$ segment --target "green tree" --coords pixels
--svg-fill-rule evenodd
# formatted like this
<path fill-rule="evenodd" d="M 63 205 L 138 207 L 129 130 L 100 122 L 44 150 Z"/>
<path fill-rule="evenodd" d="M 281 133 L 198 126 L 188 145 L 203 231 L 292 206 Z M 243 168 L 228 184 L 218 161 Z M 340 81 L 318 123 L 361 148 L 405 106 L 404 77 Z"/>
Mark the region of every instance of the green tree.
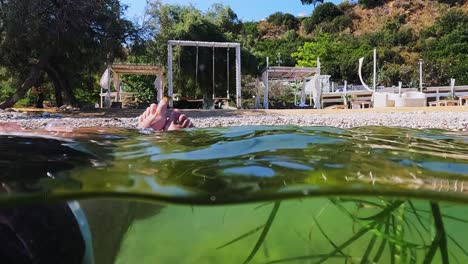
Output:
<path fill-rule="evenodd" d="M 299 22 L 300 23 L 298 19 L 292 15 L 288 13 L 276 12 L 268 17 L 267 20 L 269 22 L 276 26 L 283 26 L 288 30 L 297 30 L 299 26 Z"/>
<path fill-rule="evenodd" d="M 428 29 L 424 34 L 423 48 L 422 55 L 430 72 L 433 83 L 446 83 L 449 78 L 456 78 L 458 83 L 467 83 L 468 81 L 468 51 L 468 15 L 460 9 L 455 9 L 448 12 L 437 21 L 434 26 Z"/>
<path fill-rule="evenodd" d="M 343 39 L 331 34 L 323 33 L 319 33 L 310 41 L 306 42 L 303 46 L 298 48 L 292 55 L 297 61 L 298 66 L 312 67 L 316 66 L 317 57 L 319 57 L 322 63 L 322 73 L 332 75 L 332 78 L 339 81 L 345 79 L 351 82 L 358 83 L 359 79 L 357 72 L 358 66 L 357 62 L 360 57 L 371 57 L 372 49 L 373 48 L 353 37 L 344 37 Z M 366 64 L 363 71 L 366 76 L 371 73 L 372 67 L 370 64 Z"/>
<path fill-rule="evenodd" d="M 89 0 L 81 1 L 59 1 L 47 0 L 43 1 L 23 0 L 0 1 L 0 22 L 1 26 L 0 53 L 0 64 L 4 66 L 13 77 L 21 83 L 13 94 L 9 95 L 6 101 L 0 104 L 0 108 L 12 107 L 19 99 L 25 96 L 29 89 L 45 76 L 54 84 L 56 101 L 59 106 L 63 103 L 62 91 L 71 104 L 79 104 L 73 91 L 78 87 L 86 87 L 91 88 L 95 82 L 96 70 L 101 70 L 108 54 L 111 54 L 110 58 L 123 55 L 122 44 L 128 37 L 132 29 L 132 23 L 121 18 L 125 8 L 116 0 L 96 1 Z"/>
<path fill-rule="evenodd" d="M 317 4 L 322 3 L 325 1 L 323 0 L 301 0 L 301 2 L 303 5 L 306 4 L 308 5 L 313 4 L 314 8 L 315 8 Z"/>
<path fill-rule="evenodd" d="M 313 23 L 316 25 L 325 21 L 331 21 L 335 18 L 344 14 L 343 13 L 335 4 L 328 2 L 323 4 L 322 4 L 317 7 L 312 14 L 311 18 Z"/>
<path fill-rule="evenodd" d="M 154 32 L 152 39 L 148 41 L 147 45 L 149 57 L 153 58 L 155 64 L 167 65 L 167 41 L 173 39 L 199 41 L 213 41 L 217 42 L 240 41 L 239 34 L 243 34 L 242 24 L 237 18 L 236 14 L 228 7 L 216 4 L 205 14 L 191 5 L 187 6 L 166 5 L 154 0 L 150 5 L 149 14 L 151 31 Z M 215 49 L 203 47 L 198 48 L 194 47 L 175 47 L 173 56 L 174 74 L 174 90 L 183 96 L 198 97 L 211 97 L 213 82 L 213 51 L 215 59 L 215 70 L 214 81 L 216 95 L 225 94 L 227 82 L 227 49 Z M 242 53 L 242 62 L 243 72 L 249 72 L 252 59 L 248 50 L 244 49 Z M 234 49 L 230 49 L 229 53 L 230 61 L 230 80 L 229 84 L 234 87 L 234 63 Z M 252 25 L 249 30 L 254 31 L 256 26 Z M 235 91 L 231 87 L 230 91 Z"/>

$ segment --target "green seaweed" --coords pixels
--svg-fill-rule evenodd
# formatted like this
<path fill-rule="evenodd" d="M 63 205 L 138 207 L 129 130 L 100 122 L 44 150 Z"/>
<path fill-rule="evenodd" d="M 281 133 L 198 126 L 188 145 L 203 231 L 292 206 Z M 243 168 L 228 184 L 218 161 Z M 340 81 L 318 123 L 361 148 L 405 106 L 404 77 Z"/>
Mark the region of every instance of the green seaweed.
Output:
<path fill-rule="evenodd" d="M 325 238 L 333 247 L 333 248 L 338 249 L 338 247 L 325 232 L 314 216 L 313 219 L 316 225 L 321 233 Z M 340 250 L 338 251 L 341 255 L 346 256 L 346 254 L 342 251 Z"/>
<path fill-rule="evenodd" d="M 317 262 L 316 261 L 317 264 L 322 263 L 326 261 L 330 258 L 334 256 L 336 253 L 341 251 L 345 248 L 350 245 L 356 240 L 357 240 L 367 233 L 369 230 L 373 229 L 376 224 L 374 221 L 373 223 L 369 224 L 369 225 L 362 228 L 354 235 L 335 249 L 335 250 L 331 252 L 322 258 Z"/>
<path fill-rule="evenodd" d="M 435 226 L 437 234 L 439 234 L 439 238 L 438 245 L 441 253 L 442 261 L 444 264 L 448 264 L 449 262 L 449 258 L 447 244 L 447 239 L 443 221 L 439 205 L 437 203 L 431 202 L 431 208 Z"/>
<path fill-rule="evenodd" d="M 385 247 L 387 243 L 387 241 L 386 239 L 382 239 L 381 244 L 380 244 L 378 249 L 373 259 L 373 263 L 379 263 L 381 257 L 384 251 Z M 389 230 L 389 226 L 388 223 L 385 227 L 384 234 L 388 234 Z M 386 222 L 390 221 L 389 220 L 389 217 L 388 216 Z"/>
<path fill-rule="evenodd" d="M 468 251 L 465 249 L 464 249 L 462 245 L 453 238 L 453 236 L 449 235 L 448 234 L 448 238 L 464 253 L 467 258 L 468 256 Z"/>
<path fill-rule="evenodd" d="M 265 227 L 265 225 L 261 225 L 247 232 L 232 240 L 216 248 L 217 249 L 221 249 L 226 247 L 237 242 L 254 234 L 259 231 Z"/>
<path fill-rule="evenodd" d="M 363 255 L 361 260 L 361 264 L 365 264 L 368 263 L 368 259 L 371 253 L 376 241 L 378 237 L 377 234 L 373 234 L 371 239 L 368 244 L 366 250 Z M 376 230 L 380 230 L 382 224 L 378 224 L 380 225 L 377 225 Z"/>
<path fill-rule="evenodd" d="M 272 225 L 280 206 L 281 202 L 275 202 L 271 212 L 264 226 L 263 230 L 254 247 L 249 255 L 243 263 L 246 264 L 250 262 L 256 254 L 260 247 L 263 243 Z"/>

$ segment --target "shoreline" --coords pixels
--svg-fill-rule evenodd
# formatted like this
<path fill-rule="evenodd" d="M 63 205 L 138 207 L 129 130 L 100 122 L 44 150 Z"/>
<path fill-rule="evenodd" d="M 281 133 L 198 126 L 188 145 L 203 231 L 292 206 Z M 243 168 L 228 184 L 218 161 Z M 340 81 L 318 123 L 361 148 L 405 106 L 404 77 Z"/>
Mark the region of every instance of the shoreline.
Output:
<path fill-rule="evenodd" d="M 197 128 L 237 126 L 277 126 L 281 125 L 304 126 L 328 126 L 342 128 L 349 128 L 367 126 L 379 126 L 424 129 L 440 129 L 456 131 L 468 131 L 468 107 L 462 106 L 450 107 L 403 108 L 359 109 L 336 110 L 332 109 L 317 110 L 311 109 L 257 110 L 180 110 L 190 117 Z M 133 129 L 137 127 L 136 117 L 145 109 L 98 109 L 90 111 L 61 112 L 53 107 L 49 109 L 21 109 L 0 111 L 0 122 L 15 122 L 27 129 L 42 129 L 48 126 L 73 127 L 110 127 L 129 128 Z"/>

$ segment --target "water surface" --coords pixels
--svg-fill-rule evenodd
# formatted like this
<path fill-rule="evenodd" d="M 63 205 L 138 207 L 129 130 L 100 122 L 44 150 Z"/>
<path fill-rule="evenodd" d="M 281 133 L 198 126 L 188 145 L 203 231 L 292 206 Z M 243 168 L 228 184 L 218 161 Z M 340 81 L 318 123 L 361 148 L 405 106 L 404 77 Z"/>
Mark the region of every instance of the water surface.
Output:
<path fill-rule="evenodd" d="M 3 192 L 0 196 L 0 204 L 6 206 L 87 198 L 82 204 L 87 212 L 93 236 L 97 263 L 241 263 L 245 262 L 262 263 L 358 263 L 419 263 L 423 261 L 465 263 L 468 259 L 467 239 L 460 230 L 466 230 L 467 212 L 468 142 L 468 133 L 437 130 L 420 130 L 374 127 L 345 130 L 333 128 L 265 127 L 234 127 L 228 128 L 186 130 L 170 133 L 144 133 L 132 130 L 89 130 L 68 134 L 42 136 L 26 134 L 0 134 L 0 176 Z M 103 242 L 105 236 L 111 236 L 115 243 L 112 247 Z"/>

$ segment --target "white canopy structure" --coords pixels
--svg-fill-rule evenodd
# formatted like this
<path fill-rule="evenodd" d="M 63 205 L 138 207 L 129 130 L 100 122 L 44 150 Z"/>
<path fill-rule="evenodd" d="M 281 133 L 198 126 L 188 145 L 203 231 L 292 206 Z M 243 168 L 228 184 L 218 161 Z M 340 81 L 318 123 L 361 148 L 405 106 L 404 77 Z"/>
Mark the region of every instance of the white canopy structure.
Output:
<path fill-rule="evenodd" d="M 100 107 L 103 108 L 103 98 L 106 98 L 106 102 L 111 94 L 115 97 L 114 101 L 119 103 L 121 99 L 120 82 L 120 76 L 129 74 L 138 75 L 153 75 L 158 76 L 159 80 L 163 80 L 163 75 L 161 67 L 153 65 L 139 64 L 123 64 L 115 63 L 117 64 L 108 65 L 108 67 L 101 78 L 100 82 L 101 90 L 101 102 Z M 110 90 L 111 74 L 115 90 L 115 92 L 111 93 Z M 103 89 L 107 89 L 106 93 Z"/>
<path fill-rule="evenodd" d="M 242 108 L 241 101 L 241 56 L 240 43 L 222 42 L 213 42 L 191 41 L 169 40 L 168 43 L 168 86 L 169 106 L 172 107 L 173 105 L 173 81 L 172 77 L 173 65 L 172 66 L 173 56 L 173 46 L 184 46 L 201 47 L 222 48 L 236 48 L 236 100 L 237 108 Z"/>
<path fill-rule="evenodd" d="M 305 104 L 305 92 L 309 89 L 313 89 L 317 90 L 320 86 L 318 82 L 319 78 L 314 78 L 314 76 L 320 76 L 320 63 L 318 63 L 318 67 L 296 67 L 274 66 L 269 67 L 269 58 L 267 58 L 267 68 L 263 71 L 262 76 L 262 81 L 264 85 L 264 109 L 268 109 L 269 103 L 268 95 L 269 89 L 269 82 L 273 80 L 274 81 L 303 81 L 304 85 L 302 86 L 301 95 L 301 104 Z M 311 79 L 315 80 L 313 87 L 309 87 L 311 86 L 305 83 L 311 80 Z"/>

